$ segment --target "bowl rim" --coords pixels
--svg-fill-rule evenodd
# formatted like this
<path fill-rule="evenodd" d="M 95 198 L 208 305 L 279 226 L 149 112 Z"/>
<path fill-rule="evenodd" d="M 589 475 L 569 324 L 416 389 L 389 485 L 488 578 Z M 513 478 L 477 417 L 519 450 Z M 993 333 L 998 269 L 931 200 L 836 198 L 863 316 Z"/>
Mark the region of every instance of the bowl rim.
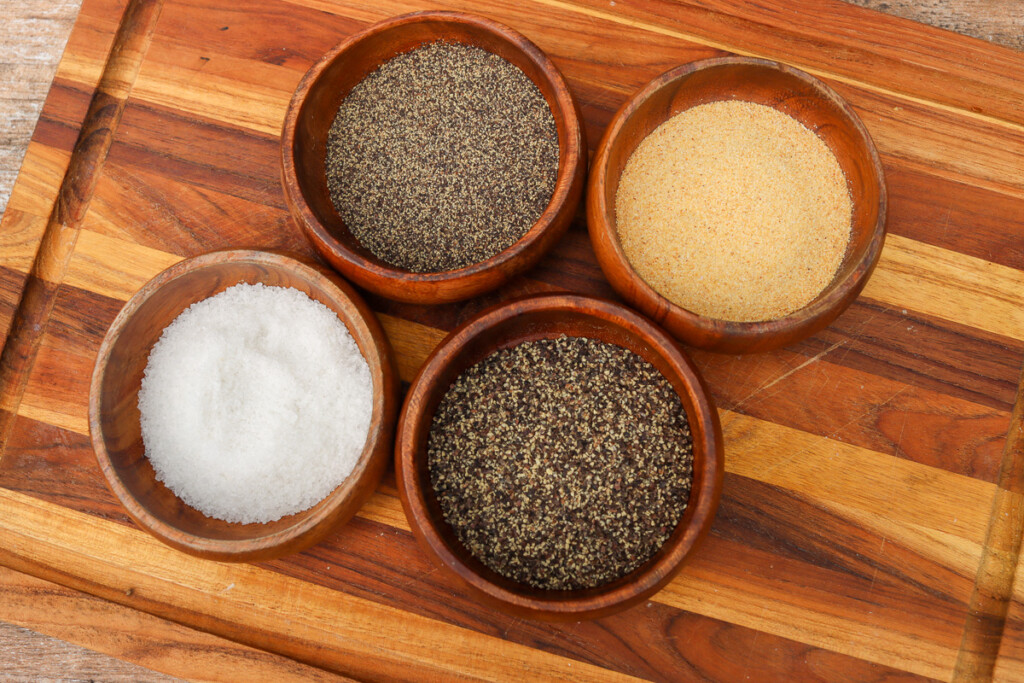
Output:
<path fill-rule="evenodd" d="M 677 319 L 677 323 L 707 333 L 721 333 L 749 344 L 769 336 L 782 335 L 810 325 L 806 334 L 815 332 L 814 324 L 823 320 L 822 328 L 843 311 L 842 301 L 849 296 L 851 302 L 864 286 L 878 260 L 885 240 L 888 200 L 887 184 L 879 155 L 873 140 L 862 121 L 846 100 L 830 86 L 811 74 L 790 65 L 762 58 L 731 55 L 694 61 L 673 68 L 655 77 L 630 96 L 618 110 L 604 132 L 593 161 L 588 182 L 587 210 L 589 230 L 592 242 L 596 242 L 598 232 L 606 236 L 610 252 L 602 259 L 602 250 L 596 250 L 600 267 L 618 292 L 625 296 L 616 284 L 617 277 L 611 272 L 615 267 L 633 276 L 633 285 L 638 291 L 633 298 L 646 301 L 646 306 L 634 301 L 640 309 L 648 308 Z M 866 151 L 879 186 L 878 212 L 864 256 L 844 277 L 834 280 L 810 303 L 781 318 L 751 322 L 725 320 L 701 315 L 672 302 L 654 289 L 635 271 L 623 252 L 616 227 L 603 219 L 613 211 L 599 187 L 608 177 L 610 151 L 626 122 L 653 93 L 696 72 L 732 65 L 743 65 L 775 70 L 804 82 L 820 96 L 834 104 L 849 121 Z M 613 263 L 606 263 L 607 257 L 612 257 Z M 693 340 L 681 337 L 688 344 Z M 718 350 L 705 345 L 708 350 Z"/>
<path fill-rule="evenodd" d="M 720 500 L 724 470 L 723 440 L 720 422 L 713 398 L 694 363 L 670 335 L 644 316 L 620 304 L 595 296 L 572 293 L 546 293 L 511 299 L 486 309 L 451 332 L 431 353 L 419 370 L 407 393 L 400 417 L 395 445 L 396 480 L 402 504 L 413 533 L 433 560 L 453 573 L 478 596 L 515 614 L 544 619 L 589 619 L 619 611 L 647 598 L 669 582 L 709 532 Z M 702 441 L 694 443 L 695 457 L 700 447 L 703 468 L 700 487 L 691 490 L 689 507 L 694 506 L 693 518 L 701 520 L 654 562 L 637 568 L 633 579 L 602 592 L 600 587 L 588 589 L 585 597 L 573 597 L 574 591 L 550 591 L 550 597 L 526 596 L 496 584 L 482 576 L 450 550 L 431 520 L 423 488 L 417 485 L 415 463 L 424 457 L 411 449 L 414 437 L 424 421 L 433 420 L 423 408 L 429 395 L 437 390 L 438 379 L 471 340 L 508 319 L 508 310 L 514 307 L 518 316 L 563 311 L 583 314 L 617 326 L 629 333 L 640 337 L 676 371 L 697 414 L 686 413 L 690 424 L 700 423 Z"/>
<path fill-rule="evenodd" d="M 353 496 L 358 496 L 358 485 L 363 477 L 372 476 L 374 461 L 381 457 L 386 463 L 388 449 L 378 447 L 388 442 L 395 419 L 397 397 L 394 366 L 390 348 L 378 321 L 353 288 L 336 274 L 311 261 L 282 252 L 250 249 L 222 249 L 183 259 L 165 269 L 149 280 L 124 304 L 107 331 L 97 354 L 90 383 L 89 402 L 90 438 L 98 465 L 109 488 L 133 520 L 143 529 L 170 546 L 189 554 L 210 559 L 238 562 L 269 559 L 301 549 L 317 541 L 343 519 L 337 517 L 343 505 Z M 373 387 L 373 415 L 381 415 L 379 420 L 371 420 L 371 428 L 353 471 L 321 501 L 332 499 L 329 504 L 311 513 L 297 523 L 254 538 L 217 539 L 199 535 L 179 528 L 156 516 L 138 501 L 119 476 L 107 449 L 101 413 L 103 383 L 108 371 L 110 357 L 124 329 L 141 308 L 162 288 L 184 276 L 228 261 L 268 268 L 296 270 L 330 294 L 332 298 L 347 299 L 360 316 L 355 320 L 340 319 L 344 325 L 361 325 L 372 341 L 370 352 L 377 358 L 377 372 L 369 362 Z M 234 523 L 217 520 L 229 525 L 260 527 L 259 523 Z M 293 549 L 280 553 L 277 549 L 297 543 Z M 352 482 L 347 495 L 342 495 L 342 488 Z"/>
<path fill-rule="evenodd" d="M 282 178 L 288 203 L 303 229 L 319 248 L 327 248 L 350 267 L 368 275 L 402 285 L 444 283 L 499 269 L 534 249 L 568 203 L 573 201 L 574 187 L 586 163 L 584 131 L 576 101 L 562 73 L 546 53 L 519 32 L 494 20 L 465 12 L 428 10 L 409 13 L 377 22 L 348 37 L 326 52 L 303 76 L 288 105 L 282 130 L 281 143 Z M 548 103 L 556 122 L 563 118 L 567 129 L 565 163 L 560 163 L 551 199 L 537 220 L 516 242 L 488 259 L 454 270 L 420 273 L 409 271 L 371 260 L 348 248 L 327 229 L 309 206 L 297 172 L 294 151 L 299 114 L 310 92 L 328 67 L 357 43 L 376 34 L 410 24 L 436 22 L 465 24 L 490 33 L 514 46 L 538 67 L 555 93 L 554 106 Z M 499 283 L 478 291 L 470 291 L 458 299 L 469 298 L 500 285 Z M 580 192 L 586 180 L 581 177 L 578 182 Z"/>

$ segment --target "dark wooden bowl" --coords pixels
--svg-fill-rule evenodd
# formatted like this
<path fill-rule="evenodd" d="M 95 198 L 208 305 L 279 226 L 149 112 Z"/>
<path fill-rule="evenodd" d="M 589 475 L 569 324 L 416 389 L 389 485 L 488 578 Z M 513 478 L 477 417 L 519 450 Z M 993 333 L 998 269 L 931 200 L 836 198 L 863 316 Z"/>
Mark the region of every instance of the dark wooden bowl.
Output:
<path fill-rule="evenodd" d="M 101 346 L 92 379 L 89 404 L 91 436 L 97 460 L 111 490 L 138 525 L 169 545 L 192 555 L 224 561 L 261 561 L 301 550 L 323 538 L 335 526 L 348 520 L 375 490 L 387 465 L 397 410 L 398 386 L 388 341 L 374 315 L 349 284 L 327 269 L 273 253 L 240 250 L 210 253 L 180 262 L 159 274 L 132 297 L 113 322 Z M 351 475 L 313 508 L 264 524 L 241 524 L 212 519 L 184 503 L 156 478 L 153 468 L 144 454 L 137 398 L 149 353 L 167 325 L 192 304 L 240 283 L 294 287 L 336 312 L 356 342 L 370 369 L 374 393 L 371 425 L 366 445 Z"/>
<path fill-rule="evenodd" d="M 879 257 L 884 242 L 887 205 L 887 193 L 883 171 L 874 143 L 859 118 L 838 94 L 816 78 L 797 69 L 766 60 L 742 57 L 727 57 L 696 62 L 672 69 L 651 81 L 628 100 L 616 114 L 603 137 L 593 163 L 587 199 L 587 217 L 591 240 L 603 272 L 619 295 L 688 344 L 713 351 L 736 353 L 761 351 L 785 346 L 823 329 L 842 313 L 862 290 Z M 622 250 L 616 228 L 615 199 L 622 170 L 638 144 L 663 122 L 684 110 L 704 103 L 732 99 L 744 100 L 770 106 L 794 118 L 819 135 L 835 155 L 847 178 L 853 204 L 851 240 L 843 261 L 831 284 L 809 304 L 784 318 L 760 322 L 732 322 L 701 316 L 668 301 L 637 275 Z"/>
<path fill-rule="evenodd" d="M 539 48 L 514 30 L 486 19 L 456 12 L 420 12 L 397 17 L 374 25 L 350 37 L 323 56 L 307 73 L 297 88 L 287 111 L 282 136 L 282 180 L 290 212 L 314 246 L 333 267 L 363 288 L 392 299 L 420 303 L 443 303 L 466 299 L 495 288 L 534 265 L 568 228 L 582 195 L 588 153 L 578 107 L 559 70 Z M 539 88 L 553 112 L 559 140 L 559 169 L 552 199 L 536 223 L 511 247 L 484 261 L 456 270 L 432 273 L 415 273 L 389 265 L 378 259 L 355 239 L 333 206 L 327 187 L 325 161 L 327 136 L 340 104 L 354 86 L 385 61 L 424 44 L 443 40 L 477 46 L 500 56 L 522 70 Z"/>
<path fill-rule="evenodd" d="M 667 583 L 710 528 L 720 498 L 724 466 L 721 429 L 715 407 L 694 365 L 669 335 L 642 316 L 618 304 L 588 296 L 564 294 L 539 295 L 505 303 L 481 313 L 449 335 L 428 358 L 410 388 L 400 418 L 395 450 L 396 476 L 400 497 L 413 532 L 432 559 L 455 573 L 477 597 L 513 615 L 554 620 L 575 620 L 598 617 L 626 608 L 649 597 Z M 693 480 L 689 503 L 674 533 L 653 558 L 629 574 L 607 585 L 585 590 L 559 591 L 537 589 L 503 578 L 471 555 L 444 519 L 429 479 L 426 446 L 435 410 L 453 381 L 467 368 L 496 351 L 537 339 L 563 335 L 591 337 L 630 349 L 654 365 L 667 378 L 678 393 L 688 417 L 693 440 Z"/>

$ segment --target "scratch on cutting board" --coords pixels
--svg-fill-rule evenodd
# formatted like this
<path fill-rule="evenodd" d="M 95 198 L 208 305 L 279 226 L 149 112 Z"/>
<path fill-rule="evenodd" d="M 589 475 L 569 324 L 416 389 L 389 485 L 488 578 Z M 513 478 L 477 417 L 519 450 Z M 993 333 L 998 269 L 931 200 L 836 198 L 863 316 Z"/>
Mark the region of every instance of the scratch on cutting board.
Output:
<path fill-rule="evenodd" d="M 786 372 L 756 389 L 733 407 L 732 410 L 737 410 L 755 396 L 759 394 L 804 368 L 819 361 L 825 356 L 841 346 L 845 345 L 848 340 L 843 340 L 838 342 L 792 369 Z"/>

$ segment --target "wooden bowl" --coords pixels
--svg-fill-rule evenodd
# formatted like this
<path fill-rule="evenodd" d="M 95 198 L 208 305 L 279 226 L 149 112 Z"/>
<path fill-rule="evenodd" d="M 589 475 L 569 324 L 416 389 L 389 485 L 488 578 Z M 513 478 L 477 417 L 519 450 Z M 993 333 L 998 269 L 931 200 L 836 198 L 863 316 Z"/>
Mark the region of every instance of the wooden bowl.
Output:
<path fill-rule="evenodd" d="M 398 386 L 388 341 L 373 313 L 347 283 L 327 269 L 273 253 L 243 250 L 214 252 L 180 262 L 157 275 L 133 296 L 111 325 L 99 351 L 90 389 L 90 431 L 97 459 L 110 488 L 138 525 L 169 545 L 195 556 L 226 561 L 258 561 L 296 552 L 320 540 L 338 524 L 348 520 L 376 488 L 387 464 L 397 409 Z M 351 475 L 313 508 L 264 524 L 231 523 L 208 517 L 183 502 L 155 477 L 154 469 L 144 454 L 137 398 L 149 353 L 167 325 L 192 304 L 242 282 L 296 288 L 336 312 L 356 342 L 370 369 L 373 385 L 372 421 L 366 444 Z"/>
<path fill-rule="evenodd" d="M 589 296 L 552 293 L 516 300 L 488 309 L 450 334 L 430 355 L 410 387 L 401 415 L 395 449 L 396 477 L 401 500 L 415 536 L 434 561 L 454 572 L 478 598 L 512 615 L 553 620 L 574 620 L 594 618 L 616 612 L 646 599 L 668 582 L 711 526 L 720 497 L 724 467 L 721 429 L 716 409 L 694 365 L 669 335 L 640 315 L 620 305 Z M 478 561 L 462 544 L 444 518 L 430 482 L 426 448 L 434 413 L 451 384 L 464 370 L 498 350 L 538 339 L 562 335 L 590 337 L 628 348 L 654 365 L 670 382 L 679 395 L 687 415 L 693 440 L 693 479 L 688 506 L 671 537 L 649 561 L 615 582 L 587 590 L 539 590 L 504 578 Z"/>
<path fill-rule="evenodd" d="M 470 298 L 497 287 L 535 264 L 562 236 L 572 220 L 582 194 L 587 156 L 579 109 L 559 70 L 539 48 L 515 31 L 491 20 L 455 12 L 418 12 L 380 22 L 349 38 L 324 55 L 303 77 L 287 110 L 282 136 L 282 180 L 291 213 L 320 254 L 343 275 L 364 288 L 391 299 L 419 303 L 444 303 Z M 498 55 L 522 70 L 539 88 L 553 112 L 559 140 L 559 168 L 552 199 L 535 224 L 516 243 L 487 260 L 456 270 L 431 273 L 415 273 L 386 264 L 363 247 L 349 231 L 330 200 L 325 171 L 326 143 L 330 127 L 344 98 L 363 78 L 389 59 L 427 43 L 444 40 L 477 46 Z"/>
<path fill-rule="evenodd" d="M 651 81 L 624 104 L 608 126 L 595 157 L 588 190 L 587 215 L 590 234 L 600 267 L 616 291 L 629 303 L 656 320 L 687 344 L 713 351 L 736 353 L 761 351 L 788 345 L 823 329 L 842 313 L 861 291 L 878 260 L 885 237 L 887 194 L 883 171 L 874 143 L 859 118 L 838 94 L 816 78 L 797 69 L 766 60 L 742 57 L 727 57 L 696 62 L 672 69 Z M 851 240 L 843 261 L 831 284 L 806 306 L 780 319 L 758 322 L 732 322 L 699 315 L 668 301 L 637 275 L 621 248 L 616 228 L 615 199 L 622 170 L 638 144 L 663 122 L 684 110 L 704 103 L 734 99 L 770 106 L 798 120 L 826 142 L 846 175 L 853 205 Z"/>

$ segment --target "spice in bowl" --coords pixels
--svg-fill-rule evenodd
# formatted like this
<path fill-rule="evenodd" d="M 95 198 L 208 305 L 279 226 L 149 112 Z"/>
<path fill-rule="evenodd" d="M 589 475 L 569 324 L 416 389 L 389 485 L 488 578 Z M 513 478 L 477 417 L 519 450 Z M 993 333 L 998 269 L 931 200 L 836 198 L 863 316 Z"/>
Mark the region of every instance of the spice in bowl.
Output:
<path fill-rule="evenodd" d="M 463 372 L 451 385 L 435 412 L 428 440 L 428 465 L 431 484 L 445 518 L 463 545 L 486 566 L 508 579 L 540 589 L 571 590 L 598 587 L 628 574 L 650 559 L 673 533 L 687 506 L 693 473 L 693 447 L 685 411 L 675 389 L 655 367 L 630 350 L 592 338 L 566 336 L 523 343 L 494 353 Z"/>
<path fill-rule="evenodd" d="M 765 105 L 735 100 L 706 103 L 687 109 L 664 122 L 637 146 L 622 172 L 616 195 L 616 227 L 624 254 L 639 276 L 669 301 L 700 315 L 728 321 L 750 322 L 783 318 L 810 303 L 831 283 L 844 258 L 851 235 L 852 203 L 846 178 L 833 152 L 817 135 L 790 116 Z"/>
<path fill-rule="evenodd" d="M 351 234 L 372 254 L 389 265 L 419 273 L 456 270 L 489 259 L 518 241 L 537 221 L 552 198 L 558 171 L 559 145 L 554 116 L 539 88 L 523 71 L 501 57 L 475 46 L 437 41 L 390 59 L 358 83 L 342 102 L 327 138 L 326 173 L 331 200 Z"/>
<path fill-rule="evenodd" d="M 373 396 L 369 367 L 348 330 L 333 311 L 294 288 L 239 284 L 191 306 L 166 327 L 149 355 L 138 399 L 145 453 L 160 480 L 184 502 L 208 516 L 230 522 L 265 523 L 314 507 L 349 476 L 363 451 L 371 423 Z"/>

